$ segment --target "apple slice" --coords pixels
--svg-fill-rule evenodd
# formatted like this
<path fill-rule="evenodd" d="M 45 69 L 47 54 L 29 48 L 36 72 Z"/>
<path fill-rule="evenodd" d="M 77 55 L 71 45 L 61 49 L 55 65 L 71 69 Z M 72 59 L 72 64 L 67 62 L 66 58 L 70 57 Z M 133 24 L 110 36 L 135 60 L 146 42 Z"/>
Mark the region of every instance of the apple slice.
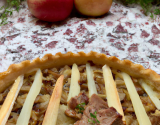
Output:
<path fill-rule="evenodd" d="M 157 98 L 157 93 L 153 91 L 151 87 L 148 85 L 147 86 L 147 82 L 146 84 L 143 80 L 139 80 L 139 82 L 142 87 L 146 92 L 149 96 L 153 103 L 154 103 L 158 110 L 160 110 L 160 101 L 158 97 Z"/>
<path fill-rule="evenodd" d="M 78 82 L 79 82 L 80 78 L 80 74 L 78 68 L 76 64 L 73 64 L 72 69 L 71 80 L 69 93 L 67 101 L 68 101 L 73 97 L 78 96 L 78 95 L 80 92 L 80 86 Z"/>
<path fill-rule="evenodd" d="M 35 99 L 39 93 L 41 89 L 42 83 L 42 73 L 40 69 L 38 69 L 35 76 L 34 81 L 28 94 L 23 106 L 19 117 L 18 116 L 17 124 L 15 125 L 28 125 L 29 120 L 30 118 L 31 112 Z"/>
<path fill-rule="evenodd" d="M 87 77 L 88 83 L 89 95 L 89 99 L 93 94 L 97 94 L 96 86 L 93 78 L 93 71 L 89 63 L 87 63 L 86 66 Z"/>
<path fill-rule="evenodd" d="M 53 92 L 49 103 L 48 106 L 44 119 L 42 125 L 56 125 L 56 124 L 58 113 L 60 102 L 62 91 L 63 85 L 63 81 L 64 77 L 62 74 L 58 79 L 57 81 Z"/>
<path fill-rule="evenodd" d="M 105 83 L 106 94 L 109 107 L 114 107 L 118 112 L 119 113 L 123 116 L 123 119 L 122 119 L 125 124 L 125 119 L 122 107 L 120 101 L 118 93 L 115 82 L 113 78 L 111 70 L 109 66 L 105 65 L 102 67 L 103 71 L 103 75 Z"/>
<path fill-rule="evenodd" d="M 121 73 L 122 75 L 124 80 L 129 94 L 133 105 L 133 107 L 135 111 L 135 113 L 137 117 L 137 119 L 139 123 L 139 125 L 151 125 L 151 123 L 147 114 L 142 103 L 138 94 L 132 80 L 129 75 L 123 72 Z"/>
<path fill-rule="evenodd" d="M 0 116 L 0 125 L 5 125 L 7 121 L 13 107 L 15 101 L 22 85 L 23 83 L 23 81 L 24 75 L 22 75 L 18 77 L 15 81 L 6 98 L 1 108 L 0 109 L 0 113 L 1 111 Z"/>

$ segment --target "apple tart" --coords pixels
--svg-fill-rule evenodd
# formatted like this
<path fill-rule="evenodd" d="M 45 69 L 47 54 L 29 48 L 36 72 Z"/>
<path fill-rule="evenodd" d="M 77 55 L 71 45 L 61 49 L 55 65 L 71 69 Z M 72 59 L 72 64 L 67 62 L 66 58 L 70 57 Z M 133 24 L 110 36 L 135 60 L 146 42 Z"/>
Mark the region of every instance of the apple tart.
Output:
<path fill-rule="evenodd" d="M 100 125 L 160 125 L 160 76 L 155 72 L 150 69 L 146 69 L 141 65 L 135 64 L 128 60 L 124 60 L 122 61 L 115 57 L 108 57 L 104 54 L 90 51 L 92 52 L 88 53 L 80 52 L 76 54 L 69 52 L 65 54 L 59 53 L 55 55 L 47 54 L 41 59 L 37 58 L 32 61 L 27 60 L 17 64 L 12 64 L 7 71 L 0 73 L 0 125 L 68 125 L 72 124 L 77 125 L 93 125 L 91 124 Z"/>

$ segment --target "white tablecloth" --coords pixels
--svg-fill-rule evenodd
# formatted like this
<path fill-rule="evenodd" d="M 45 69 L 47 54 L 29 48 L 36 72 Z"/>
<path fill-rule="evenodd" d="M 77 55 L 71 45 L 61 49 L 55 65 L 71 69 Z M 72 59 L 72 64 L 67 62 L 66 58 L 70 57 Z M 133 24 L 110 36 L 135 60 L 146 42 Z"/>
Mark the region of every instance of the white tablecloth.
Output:
<path fill-rule="evenodd" d="M 104 53 L 109 56 L 115 56 L 121 59 L 128 59 L 136 63 L 142 64 L 146 68 L 150 68 L 160 74 L 160 18 L 158 17 L 153 21 L 149 16 L 145 16 L 142 12 L 140 7 L 138 6 L 134 8 L 124 6 L 118 3 L 114 2 L 113 3 L 109 13 L 101 17 L 95 18 L 88 18 L 78 15 L 73 12 L 70 17 L 65 20 L 61 22 L 53 23 L 44 22 L 39 20 L 32 16 L 28 9 L 26 2 L 23 2 L 19 13 L 15 12 L 14 11 L 13 16 L 9 17 L 9 24 L 0 27 L 0 72 L 6 71 L 10 64 L 17 63 L 26 60 L 31 60 L 37 57 L 43 57 L 46 53 L 50 53 L 54 54 L 58 52 L 66 53 L 66 52 L 70 51 L 74 52 L 85 51 L 86 53 L 92 50 L 93 51 Z"/>

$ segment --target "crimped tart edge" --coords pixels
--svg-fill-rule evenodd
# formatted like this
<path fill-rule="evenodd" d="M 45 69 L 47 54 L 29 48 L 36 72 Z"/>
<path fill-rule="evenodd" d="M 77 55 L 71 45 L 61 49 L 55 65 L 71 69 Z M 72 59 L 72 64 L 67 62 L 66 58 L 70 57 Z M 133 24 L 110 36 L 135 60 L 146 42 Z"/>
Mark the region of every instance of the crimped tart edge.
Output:
<path fill-rule="evenodd" d="M 142 65 L 138 64 L 134 64 L 134 63 L 128 60 L 120 60 L 116 57 L 113 56 L 109 57 L 104 54 L 91 51 L 92 52 L 87 53 L 81 52 L 76 53 L 68 52 L 66 54 L 62 54 L 61 52 L 54 54 L 56 55 L 48 54 L 44 55 L 41 59 L 39 58 L 34 59 L 33 61 L 27 60 L 22 62 L 18 64 L 14 64 L 10 65 L 7 71 L 0 73 L 0 92 L 4 91 L 7 87 L 13 83 L 13 82 L 19 75 L 24 74 L 36 68 L 44 69 L 48 68 L 52 68 L 57 67 L 57 68 L 61 67 L 65 65 L 71 65 L 74 63 L 76 63 L 78 65 L 86 64 L 88 61 L 92 61 L 94 64 L 99 65 L 103 65 L 107 64 L 110 67 L 112 67 L 119 70 L 127 73 L 131 76 L 138 78 L 142 78 L 146 80 L 150 84 L 160 91 L 160 75 L 159 75 L 154 71 L 150 69 L 145 69 Z"/>

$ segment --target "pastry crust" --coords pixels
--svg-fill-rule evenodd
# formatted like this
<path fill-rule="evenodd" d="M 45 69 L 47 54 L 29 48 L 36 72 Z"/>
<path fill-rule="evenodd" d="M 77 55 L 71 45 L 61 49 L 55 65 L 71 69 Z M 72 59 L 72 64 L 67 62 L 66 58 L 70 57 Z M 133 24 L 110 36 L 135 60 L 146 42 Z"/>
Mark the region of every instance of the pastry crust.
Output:
<path fill-rule="evenodd" d="M 0 73 L 0 92 L 4 91 L 7 87 L 13 83 L 13 82 L 19 75 L 28 73 L 29 72 L 37 68 L 43 69 L 57 67 L 61 67 L 65 65 L 71 65 L 74 63 L 76 63 L 78 65 L 86 64 L 88 61 L 92 61 L 94 64 L 98 65 L 102 65 L 102 66 L 106 64 L 110 67 L 127 73 L 131 76 L 138 78 L 142 78 L 146 80 L 150 84 L 160 91 L 160 75 L 159 75 L 154 71 L 150 69 L 145 69 L 142 65 L 138 64 L 135 64 L 128 60 L 122 60 L 122 61 L 115 57 L 114 56 L 108 57 L 104 54 L 91 51 L 92 52 L 87 53 L 87 54 L 83 52 L 79 52 L 75 54 L 76 53 L 69 52 L 65 54 L 60 53 L 60 52 L 54 55 L 50 54 L 48 54 L 44 55 L 41 59 L 39 58 L 37 58 L 32 61 L 27 60 L 22 62 L 18 64 L 14 64 L 10 65 L 7 71 Z"/>

